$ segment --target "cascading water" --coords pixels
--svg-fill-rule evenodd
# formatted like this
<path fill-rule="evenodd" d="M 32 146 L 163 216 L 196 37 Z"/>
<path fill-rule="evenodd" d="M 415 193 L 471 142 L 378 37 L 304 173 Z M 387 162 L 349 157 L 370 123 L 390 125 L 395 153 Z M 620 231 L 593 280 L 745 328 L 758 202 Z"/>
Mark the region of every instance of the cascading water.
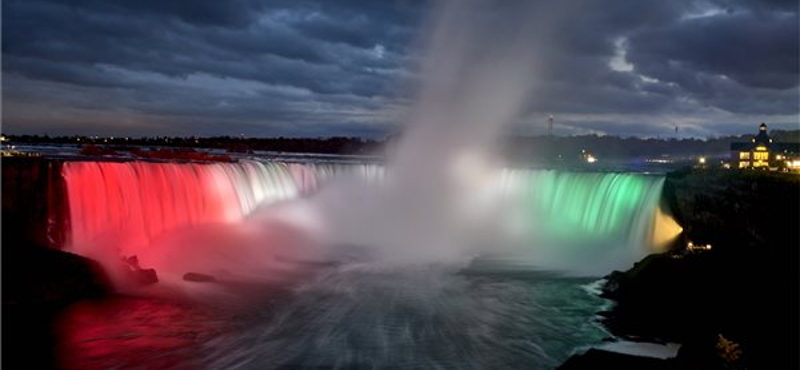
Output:
<path fill-rule="evenodd" d="M 247 161 L 234 164 L 219 164 L 125 162 L 121 163 L 80 161 L 64 163 L 63 172 L 69 196 L 71 249 L 79 253 L 92 254 L 87 248 L 95 248 L 96 244 L 113 245 L 123 254 L 136 254 L 137 250 L 145 247 L 156 237 L 168 231 L 191 225 L 237 221 L 261 204 L 297 197 L 299 191 L 286 165 L 280 163 Z"/>
<path fill-rule="evenodd" d="M 504 171 L 501 179 L 503 190 L 527 211 L 535 222 L 533 226 L 544 237 L 557 237 L 577 239 L 612 239 L 617 242 L 641 247 L 649 243 L 652 238 L 654 217 L 659 204 L 664 178 L 660 176 L 624 173 L 589 173 L 546 170 L 509 170 Z"/>
<path fill-rule="evenodd" d="M 681 232 L 680 227 L 667 227 L 671 218 L 664 213 L 660 203 L 664 180 L 663 176 L 629 173 L 575 172 L 551 170 L 532 170 L 504 169 L 498 181 L 504 195 L 507 224 L 522 236 L 523 244 L 516 256 L 518 260 L 529 260 L 540 267 L 564 270 L 579 274 L 601 275 L 613 269 L 623 269 L 649 252 L 660 250 Z"/>
<path fill-rule="evenodd" d="M 385 167 L 379 164 L 361 163 L 315 163 L 293 163 L 288 165 L 295 182 L 301 190 L 302 195 L 309 195 L 317 190 L 325 184 L 331 181 L 340 180 L 344 178 L 353 178 L 365 183 L 374 185 L 383 181 L 385 177 Z"/>
<path fill-rule="evenodd" d="M 382 187 L 386 178 L 384 166 L 376 164 L 292 163 L 245 161 L 236 163 L 194 164 L 131 162 L 124 163 L 84 161 L 65 163 L 63 175 L 66 181 L 70 204 L 72 248 L 76 252 L 92 255 L 86 248 L 106 248 L 111 244 L 122 255 L 136 255 L 162 234 L 178 229 L 206 224 L 238 222 L 259 206 L 303 196 L 311 196 L 325 184 L 348 178 L 359 180 L 354 186 L 369 184 L 374 187 Z M 640 256 L 653 238 L 656 217 L 663 179 L 657 176 L 617 173 L 586 173 L 540 170 L 505 169 L 464 177 L 473 192 L 464 197 L 463 214 L 495 206 L 501 208 L 496 221 L 505 222 L 528 233 L 518 244 L 533 244 L 555 240 L 562 252 L 570 250 L 565 246 L 595 244 L 601 241 L 629 251 L 632 257 Z M 476 186 L 481 181 L 485 187 Z"/>

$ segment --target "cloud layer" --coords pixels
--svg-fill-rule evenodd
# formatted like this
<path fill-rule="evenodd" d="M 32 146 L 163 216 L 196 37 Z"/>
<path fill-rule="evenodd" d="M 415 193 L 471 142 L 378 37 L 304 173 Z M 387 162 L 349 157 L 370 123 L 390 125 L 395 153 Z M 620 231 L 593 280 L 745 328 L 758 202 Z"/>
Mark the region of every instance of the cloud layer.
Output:
<path fill-rule="evenodd" d="M 418 73 L 430 7 L 420 2 L 405 1 L 245 0 L 193 2 L 100 0 L 8 0 L 3 2 L 3 131 L 17 133 L 140 135 L 175 135 L 322 136 L 337 135 L 380 136 L 398 129 L 408 118 L 408 110 L 422 77 Z M 545 133 L 547 115 L 554 114 L 559 134 L 591 132 L 643 136 L 672 136 L 676 125 L 685 137 L 750 132 L 761 120 L 781 128 L 797 128 L 800 96 L 798 3 L 793 0 L 692 0 L 645 2 L 638 0 L 585 0 L 547 34 L 546 42 L 537 42 L 537 74 L 529 77 L 534 89 L 514 128 L 524 134 Z"/>

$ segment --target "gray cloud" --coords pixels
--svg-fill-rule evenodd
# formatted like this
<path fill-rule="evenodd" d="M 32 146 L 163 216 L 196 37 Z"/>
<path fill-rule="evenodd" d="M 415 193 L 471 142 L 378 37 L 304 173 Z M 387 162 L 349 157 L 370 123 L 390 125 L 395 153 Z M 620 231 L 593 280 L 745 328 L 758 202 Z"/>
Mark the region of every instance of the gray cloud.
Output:
<path fill-rule="evenodd" d="M 3 1 L 3 119 L 6 132 L 216 135 L 223 134 L 318 136 L 338 134 L 380 136 L 402 125 L 415 87 L 425 79 L 416 73 L 428 4 L 409 1 L 235 0 L 231 1 L 11 0 Z M 638 0 L 587 0 L 571 11 L 567 20 L 548 32 L 545 45 L 537 44 L 537 74 L 528 77 L 535 88 L 518 126 L 525 132 L 539 133 L 547 114 L 557 114 L 562 133 L 592 132 L 655 136 L 665 128 L 684 123 L 687 136 L 735 133 L 757 121 L 796 124 L 800 97 L 798 3 L 792 0 L 693 0 L 646 2 Z"/>
<path fill-rule="evenodd" d="M 642 72 L 661 79 L 685 83 L 689 89 L 701 88 L 692 85 L 692 81 L 680 81 L 684 74 L 709 74 L 726 76 L 748 87 L 786 89 L 797 86 L 800 61 L 797 46 L 797 37 L 800 27 L 797 14 L 764 15 L 745 13 L 741 14 L 728 14 L 681 21 L 666 27 L 638 33 L 632 38 L 631 59 L 635 65 L 641 65 Z"/>

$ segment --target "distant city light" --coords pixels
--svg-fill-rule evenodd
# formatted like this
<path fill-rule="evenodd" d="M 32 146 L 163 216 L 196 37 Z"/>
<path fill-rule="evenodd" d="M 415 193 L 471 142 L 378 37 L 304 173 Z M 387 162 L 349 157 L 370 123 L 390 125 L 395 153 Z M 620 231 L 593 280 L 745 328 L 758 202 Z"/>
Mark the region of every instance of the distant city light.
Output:
<path fill-rule="evenodd" d="M 593 163 L 597 162 L 597 158 L 591 155 L 589 155 L 586 157 L 586 161 L 589 163 Z"/>
<path fill-rule="evenodd" d="M 688 242 L 687 245 L 686 249 L 690 251 L 712 250 L 712 246 L 711 244 L 701 245 L 696 245 L 691 242 Z"/>
<path fill-rule="evenodd" d="M 703 165 L 706 164 L 706 158 L 701 156 L 698 160 L 699 164 Z"/>
<path fill-rule="evenodd" d="M 673 163 L 673 161 L 668 159 L 662 159 L 658 158 L 660 159 L 645 159 L 645 162 L 652 163 L 658 163 L 662 164 Z"/>

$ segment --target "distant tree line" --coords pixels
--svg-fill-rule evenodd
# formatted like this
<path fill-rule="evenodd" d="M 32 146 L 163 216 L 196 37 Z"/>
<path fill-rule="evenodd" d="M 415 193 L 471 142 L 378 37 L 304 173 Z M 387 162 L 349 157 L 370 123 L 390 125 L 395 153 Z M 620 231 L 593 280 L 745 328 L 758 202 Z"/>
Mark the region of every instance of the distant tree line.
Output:
<path fill-rule="evenodd" d="M 354 137 L 302 138 L 277 137 L 273 138 L 251 138 L 228 136 L 206 137 L 144 137 L 140 138 L 120 137 L 24 135 L 7 135 L 7 142 L 19 144 L 61 144 L 106 146 L 123 150 L 127 147 L 190 148 L 219 149 L 234 153 L 244 153 L 256 151 L 268 151 L 298 153 L 341 154 L 367 154 L 380 152 L 388 143 L 396 141 L 400 135 L 395 135 L 379 140 Z M 571 158 L 585 151 L 601 158 L 625 158 L 670 156 L 675 157 L 694 155 L 725 155 L 729 152 L 731 142 L 748 142 L 753 135 L 726 136 L 703 139 L 690 138 L 682 139 L 664 139 L 590 135 L 576 136 L 560 136 L 506 137 L 502 139 L 503 154 L 510 159 L 527 160 L 531 158 L 553 159 L 558 157 Z M 800 130 L 773 130 L 769 133 L 775 142 L 800 143 Z"/>
<path fill-rule="evenodd" d="M 20 144 L 69 144 L 81 146 L 87 145 L 117 147 L 124 150 L 128 147 L 156 147 L 222 149 L 229 152 L 244 153 L 256 151 L 269 151 L 302 153 L 339 154 L 365 154 L 373 152 L 381 147 L 382 141 L 352 137 L 304 138 L 288 138 L 284 137 L 268 138 L 248 138 L 227 136 L 209 137 L 145 137 L 139 138 L 123 137 L 73 136 L 7 135 L 9 142 Z"/>
<path fill-rule="evenodd" d="M 559 157 L 567 158 L 579 155 L 584 151 L 601 158 L 630 158 L 681 157 L 697 155 L 720 156 L 726 156 L 730 151 L 730 144 L 734 142 L 749 142 L 753 135 L 746 135 L 715 137 L 704 139 L 689 138 L 681 139 L 672 138 L 666 139 L 628 137 L 589 135 L 580 136 L 555 136 L 513 137 L 507 138 L 503 147 L 505 156 L 514 159 L 535 158 L 552 159 Z M 769 133 L 775 142 L 794 143 L 800 143 L 800 130 L 773 130 Z"/>

